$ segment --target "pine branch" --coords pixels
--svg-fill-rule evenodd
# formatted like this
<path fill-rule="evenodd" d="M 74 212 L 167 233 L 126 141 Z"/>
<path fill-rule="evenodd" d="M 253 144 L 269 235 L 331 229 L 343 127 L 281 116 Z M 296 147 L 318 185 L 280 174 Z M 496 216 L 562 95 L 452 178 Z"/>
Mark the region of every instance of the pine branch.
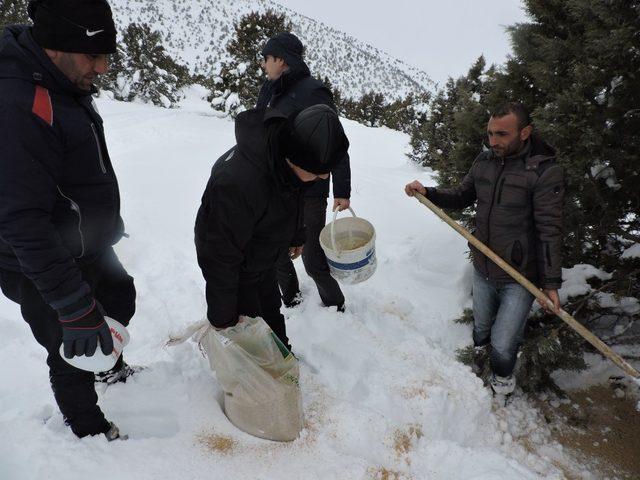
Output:
<path fill-rule="evenodd" d="M 612 280 L 606 283 L 605 283 L 598 288 L 593 290 L 584 297 L 576 304 L 575 308 L 572 313 L 573 317 L 577 318 L 580 312 L 589 302 L 596 294 L 600 293 L 607 288 L 613 285 L 615 285 L 616 281 Z M 570 303 L 565 306 L 565 311 L 567 311 L 574 306 Z"/>
<path fill-rule="evenodd" d="M 624 230 L 621 229 L 616 232 L 617 236 L 618 235 L 624 238 L 624 239 L 632 241 L 636 243 L 640 243 L 640 236 L 629 233 Z"/>

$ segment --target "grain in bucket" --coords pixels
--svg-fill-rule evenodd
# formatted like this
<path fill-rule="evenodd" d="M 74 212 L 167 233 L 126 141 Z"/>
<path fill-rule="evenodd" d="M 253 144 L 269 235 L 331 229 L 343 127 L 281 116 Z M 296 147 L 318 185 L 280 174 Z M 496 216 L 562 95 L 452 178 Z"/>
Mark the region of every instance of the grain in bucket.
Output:
<path fill-rule="evenodd" d="M 373 275 L 376 269 L 375 236 L 375 230 L 372 224 L 366 220 L 355 215 L 353 209 L 349 208 L 352 217 L 337 219 L 338 210 L 334 212 L 333 221 L 325 226 L 320 233 L 320 244 L 326 255 L 331 275 L 340 282 L 346 284 L 356 284 L 364 281 Z"/>

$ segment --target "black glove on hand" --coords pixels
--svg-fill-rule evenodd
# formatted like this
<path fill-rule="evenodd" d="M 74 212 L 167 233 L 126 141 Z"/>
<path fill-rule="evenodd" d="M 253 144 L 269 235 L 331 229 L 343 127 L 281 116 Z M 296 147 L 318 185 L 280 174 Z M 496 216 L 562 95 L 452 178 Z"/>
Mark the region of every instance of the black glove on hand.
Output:
<path fill-rule="evenodd" d="M 93 356 L 97 348 L 98 339 L 100 339 L 100 344 L 103 354 L 108 355 L 113 351 L 113 341 L 110 329 L 96 301 L 92 299 L 89 309 L 75 316 L 60 315 L 59 320 L 63 329 L 64 356 L 67 358 L 84 355 L 88 357 Z"/>

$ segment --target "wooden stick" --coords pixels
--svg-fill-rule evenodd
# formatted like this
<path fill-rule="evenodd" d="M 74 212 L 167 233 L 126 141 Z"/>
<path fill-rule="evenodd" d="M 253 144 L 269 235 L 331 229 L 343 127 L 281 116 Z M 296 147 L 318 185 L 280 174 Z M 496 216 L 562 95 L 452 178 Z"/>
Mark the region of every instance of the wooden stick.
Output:
<path fill-rule="evenodd" d="M 465 238 L 475 247 L 501 268 L 537 298 L 541 302 L 550 306 L 555 313 L 555 310 L 553 303 L 545 293 L 512 267 L 473 235 L 465 228 L 453 220 L 442 210 L 420 193 L 414 191 L 414 196 L 424 205 L 428 208 Z M 559 317 L 581 336 L 624 371 L 633 378 L 640 379 L 640 373 L 621 357 L 616 353 L 606 344 L 581 324 L 571 315 L 562 309 L 555 314 Z"/>

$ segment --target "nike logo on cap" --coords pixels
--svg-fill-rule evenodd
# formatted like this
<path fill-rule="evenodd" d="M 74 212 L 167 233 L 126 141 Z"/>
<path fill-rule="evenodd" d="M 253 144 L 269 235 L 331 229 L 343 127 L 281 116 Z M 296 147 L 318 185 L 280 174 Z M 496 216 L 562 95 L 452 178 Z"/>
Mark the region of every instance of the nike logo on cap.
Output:
<path fill-rule="evenodd" d="M 86 35 L 89 37 L 95 36 L 95 35 L 104 31 L 105 30 L 89 31 L 87 28 L 86 33 Z"/>

